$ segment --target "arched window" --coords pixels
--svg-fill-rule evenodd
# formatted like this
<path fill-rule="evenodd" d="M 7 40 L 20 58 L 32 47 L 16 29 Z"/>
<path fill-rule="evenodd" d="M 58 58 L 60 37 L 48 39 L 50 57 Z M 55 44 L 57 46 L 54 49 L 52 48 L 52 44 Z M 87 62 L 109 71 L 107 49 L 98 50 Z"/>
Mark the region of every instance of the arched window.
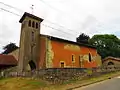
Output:
<path fill-rule="evenodd" d="M 38 23 L 36 23 L 36 29 L 38 29 Z"/>
<path fill-rule="evenodd" d="M 33 20 L 32 25 L 33 29 L 35 26 L 35 22 Z"/>
<path fill-rule="evenodd" d="M 89 62 L 93 61 L 91 59 L 91 54 L 89 52 Z"/>
<path fill-rule="evenodd" d="M 29 26 L 31 27 L 31 20 L 29 20 L 28 25 Z"/>
<path fill-rule="evenodd" d="M 114 63 L 112 62 L 108 62 L 108 65 L 114 65 Z"/>

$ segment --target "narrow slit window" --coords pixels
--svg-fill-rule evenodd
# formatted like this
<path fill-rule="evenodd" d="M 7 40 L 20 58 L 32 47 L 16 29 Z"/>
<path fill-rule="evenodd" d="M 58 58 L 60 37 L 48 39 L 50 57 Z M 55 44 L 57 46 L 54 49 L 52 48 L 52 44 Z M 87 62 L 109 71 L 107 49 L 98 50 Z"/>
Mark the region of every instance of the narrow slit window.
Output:
<path fill-rule="evenodd" d="M 89 62 L 93 61 L 91 59 L 91 54 L 89 52 Z"/>
<path fill-rule="evenodd" d="M 34 32 L 32 32 L 32 41 L 34 41 Z"/>
<path fill-rule="evenodd" d="M 28 25 L 30 28 L 31 26 L 31 20 L 29 20 Z"/>
<path fill-rule="evenodd" d="M 32 25 L 33 29 L 35 26 L 35 22 L 33 20 Z"/>
<path fill-rule="evenodd" d="M 72 55 L 72 62 L 75 62 L 75 55 Z"/>
<path fill-rule="evenodd" d="M 38 29 L 38 23 L 36 23 L 36 29 Z"/>

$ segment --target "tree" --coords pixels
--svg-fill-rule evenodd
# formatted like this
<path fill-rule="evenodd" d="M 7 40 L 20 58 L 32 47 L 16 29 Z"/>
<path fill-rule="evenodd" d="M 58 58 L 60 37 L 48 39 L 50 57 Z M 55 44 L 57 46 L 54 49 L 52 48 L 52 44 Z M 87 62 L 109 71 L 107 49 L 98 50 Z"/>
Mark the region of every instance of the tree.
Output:
<path fill-rule="evenodd" d="M 90 44 L 98 48 L 97 49 L 98 53 L 102 56 L 100 57 L 104 58 L 108 56 L 119 57 L 120 57 L 120 53 L 119 55 L 120 51 L 120 39 L 118 39 L 115 35 L 109 34 L 111 35 L 107 34 L 103 34 L 105 35 L 94 35 L 89 41 Z"/>
<path fill-rule="evenodd" d="M 83 33 L 79 35 L 80 36 L 76 38 L 76 41 L 79 43 L 83 43 L 88 44 L 88 40 L 91 38 L 89 36 Z"/>
<path fill-rule="evenodd" d="M 19 47 L 14 44 L 16 43 L 10 43 L 3 47 L 4 51 L 1 53 L 3 54 L 7 54 L 17 49 Z"/>

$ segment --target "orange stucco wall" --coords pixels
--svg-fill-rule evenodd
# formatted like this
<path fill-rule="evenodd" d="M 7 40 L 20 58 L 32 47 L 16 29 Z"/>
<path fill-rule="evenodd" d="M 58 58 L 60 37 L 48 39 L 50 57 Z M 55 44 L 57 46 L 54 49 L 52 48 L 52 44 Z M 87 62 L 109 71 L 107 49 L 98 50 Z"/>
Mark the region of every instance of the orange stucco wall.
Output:
<path fill-rule="evenodd" d="M 40 57 L 37 64 L 38 64 L 38 69 L 45 68 L 46 68 L 45 64 L 46 60 L 46 38 L 41 36 L 40 39 Z"/>
<path fill-rule="evenodd" d="M 89 55 L 89 53 L 90 53 L 92 57 L 94 57 L 98 55 L 96 49 L 83 46 L 80 46 L 76 45 L 63 42 L 55 41 L 51 40 L 50 45 L 51 43 L 51 49 L 53 53 L 52 57 L 53 55 L 52 65 L 54 68 L 58 68 L 60 67 L 60 63 L 61 61 L 65 63 L 65 67 L 75 67 L 80 68 L 78 67 L 86 68 L 97 67 L 97 65 L 96 60 L 92 59 L 92 61 L 90 62 L 87 60 L 85 60 L 85 56 Z M 75 57 L 75 61 L 73 64 L 72 59 L 72 55 L 76 56 Z M 83 59 L 82 57 L 82 67 L 81 65 L 81 61 L 79 59 L 80 54 L 83 58 L 84 57 Z M 68 48 L 65 48 L 66 47 Z"/>

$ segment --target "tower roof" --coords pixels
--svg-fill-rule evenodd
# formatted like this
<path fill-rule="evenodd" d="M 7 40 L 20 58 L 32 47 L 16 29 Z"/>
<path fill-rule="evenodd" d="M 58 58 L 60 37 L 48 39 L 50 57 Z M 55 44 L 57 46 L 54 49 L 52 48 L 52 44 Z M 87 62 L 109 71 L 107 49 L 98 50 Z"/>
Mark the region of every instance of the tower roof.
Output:
<path fill-rule="evenodd" d="M 27 16 L 34 19 L 38 20 L 42 22 L 43 20 L 43 19 L 36 16 L 32 14 L 25 12 L 19 21 L 21 24 L 22 22 L 25 18 Z"/>

